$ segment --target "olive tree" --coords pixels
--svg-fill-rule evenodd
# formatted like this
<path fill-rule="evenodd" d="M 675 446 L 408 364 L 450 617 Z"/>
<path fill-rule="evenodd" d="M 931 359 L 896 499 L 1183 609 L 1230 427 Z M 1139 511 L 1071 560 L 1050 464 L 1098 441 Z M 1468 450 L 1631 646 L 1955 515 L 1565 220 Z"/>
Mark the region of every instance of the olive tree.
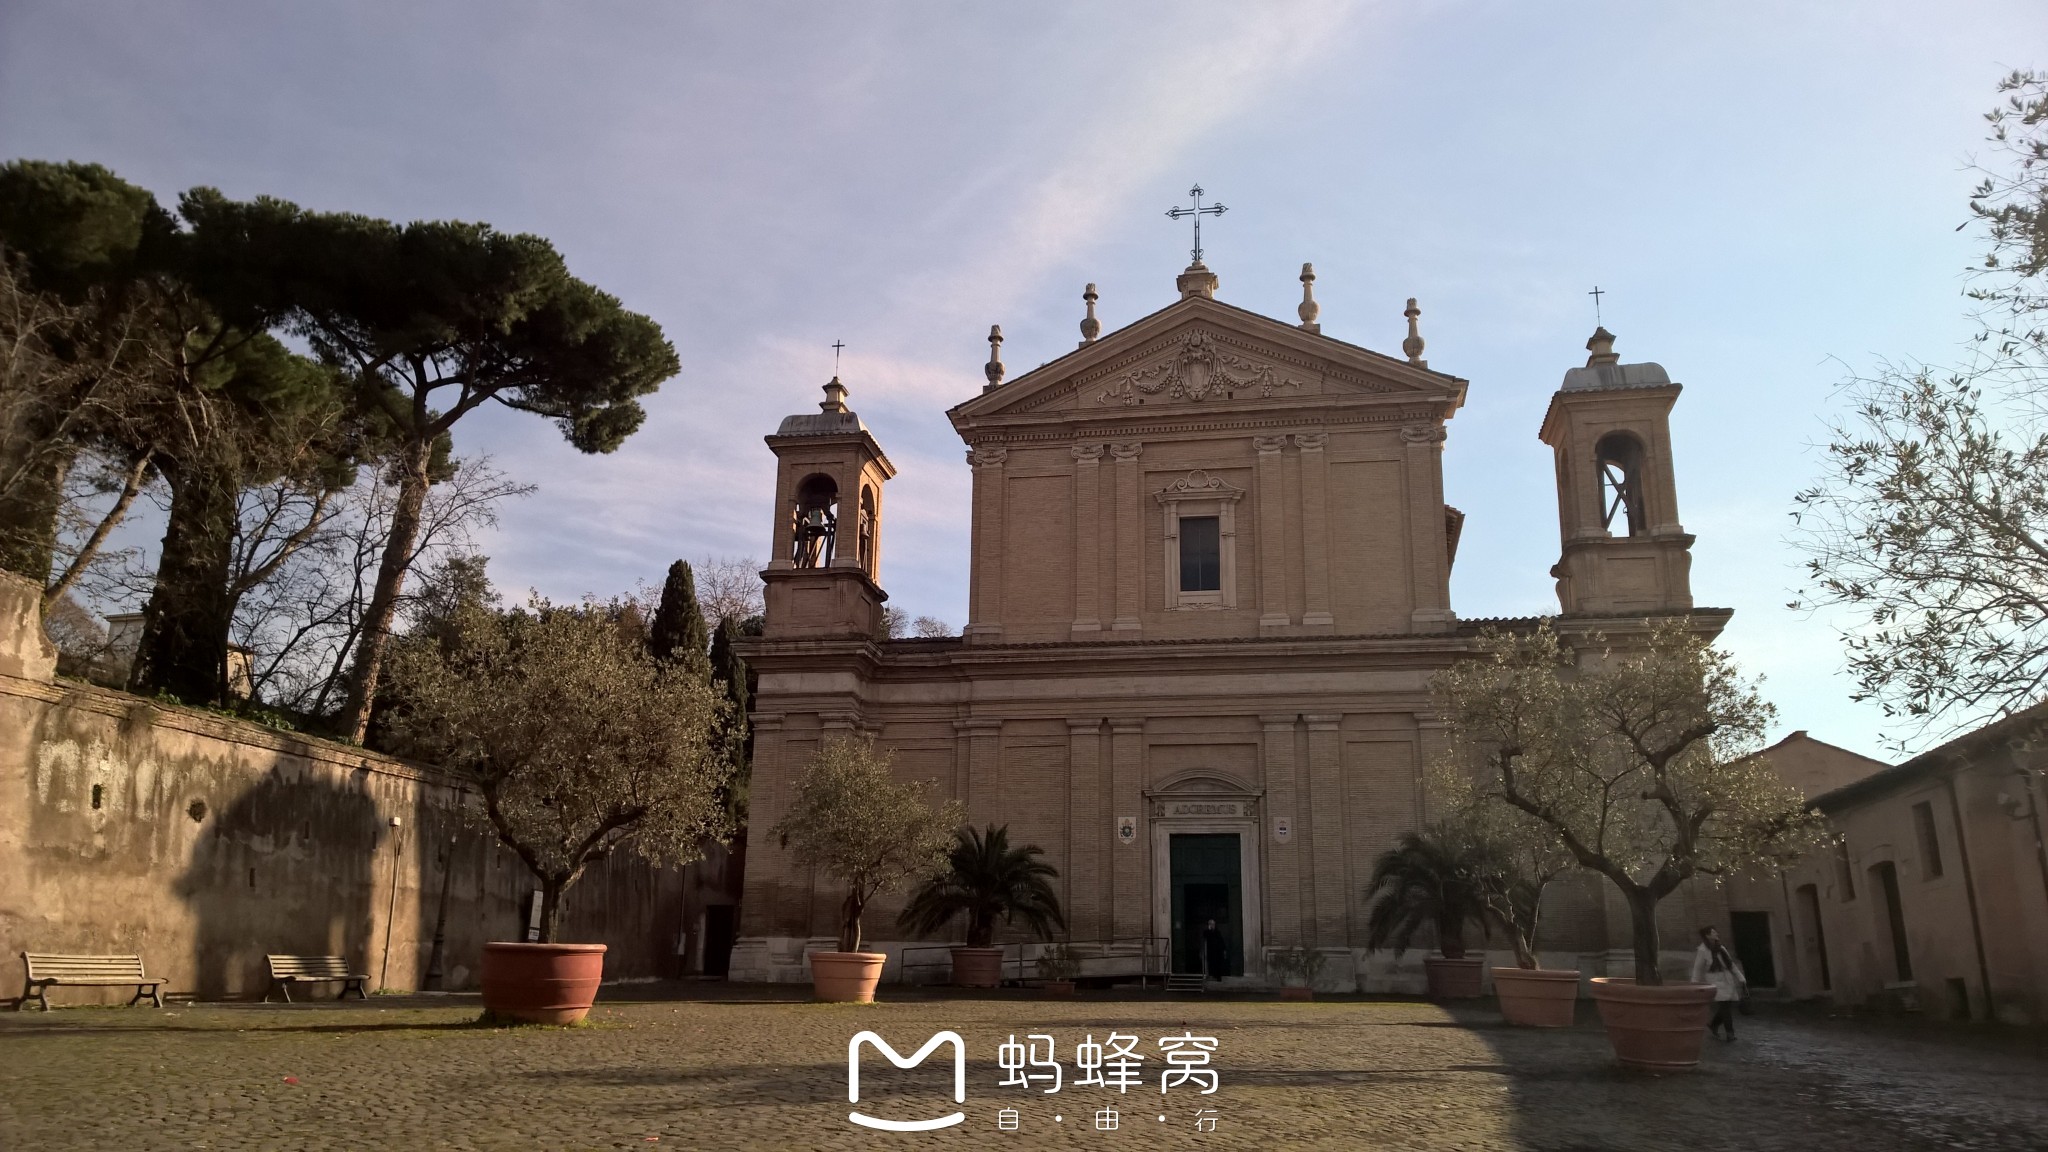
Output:
<path fill-rule="evenodd" d="M 1578 863 L 1545 823 L 1515 807 L 1493 801 L 1466 767 L 1452 756 L 1431 764 L 1427 789 L 1443 838 L 1472 846 L 1469 859 L 1479 897 L 1489 917 L 1505 930 L 1515 953 L 1518 968 L 1538 968 L 1537 946 L 1545 893 L 1552 882 Z"/>
<path fill-rule="evenodd" d="M 2032 706 L 2048 695 L 2048 444 L 2048 280 L 2048 75 L 2015 71 L 1998 86 L 2006 101 L 1987 116 L 1993 153 L 1968 204 L 1985 254 L 1969 272 L 1978 330 L 1970 356 L 1956 366 L 1889 362 L 1846 382 L 1847 413 L 1833 420 L 1819 479 L 1795 497 L 1796 536 L 1807 554 L 1807 581 L 1793 607 L 1834 606 L 1845 609 L 1844 642 L 1856 700 L 1874 700 L 1918 734 L 1947 734 Z"/>
<path fill-rule="evenodd" d="M 1613 882 L 1629 907 L 1637 980 L 1660 984 L 1657 904 L 1687 881 L 1784 866 L 1821 837 L 1822 821 L 1756 752 L 1775 712 L 1725 655 L 1678 620 L 1656 621 L 1628 647 L 1610 647 L 1598 636 L 1565 642 L 1547 624 L 1524 634 L 1483 632 L 1476 655 L 1437 675 L 1432 690 L 1447 727 L 1450 755 L 1474 771 L 1474 793 L 1533 818 L 1576 862 Z"/>
<path fill-rule="evenodd" d="M 932 806 L 933 782 L 895 780 L 888 755 L 866 737 L 828 740 L 800 778 L 791 807 L 772 832 L 804 866 L 818 869 L 842 883 L 846 892 L 841 905 L 838 951 L 857 952 L 862 941 L 862 916 L 867 904 L 881 892 L 945 872 L 954 840 L 953 829 L 962 823 L 965 813 L 956 801 Z"/>
<path fill-rule="evenodd" d="M 724 702 L 705 680 L 649 654 L 642 626 L 624 620 L 617 604 L 556 605 L 536 596 L 522 609 L 500 612 L 478 605 L 460 607 L 438 641 L 398 646 L 393 659 L 391 723 L 415 746 L 476 788 L 487 823 L 533 874 L 542 891 L 541 940 L 555 941 L 562 897 L 592 862 L 624 848 L 656 863 L 682 864 L 698 857 L 704 841 L 730 835 L 720 794 L 732 770 L 710 741 Z"/>

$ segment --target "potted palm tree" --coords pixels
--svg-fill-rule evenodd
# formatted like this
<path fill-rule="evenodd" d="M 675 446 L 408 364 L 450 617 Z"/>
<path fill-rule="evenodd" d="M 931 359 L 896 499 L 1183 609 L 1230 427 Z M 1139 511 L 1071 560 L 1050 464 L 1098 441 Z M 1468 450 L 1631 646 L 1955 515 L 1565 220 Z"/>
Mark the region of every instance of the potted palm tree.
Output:
<path fill-rule="evenodd" d="M 1417 931 L 1433 925 L 1440 955 L 1424 957 L 1429 996 L 1434 1000 L 1478 997 L 1483 987 L 1482 960 L 1465 955 L 1464 930 L 1470 924 L 1484 925 L 1485 904 L 1479 889 L 1480 860 L 1476 848 L 1445 825 L 1435 823 L 1418 832 L 1406 833 L 1377 860 L 1366 890 L 1371 907 L 1367 923 L 1367 949 L 1373 951 L 1391 947 L 1397 956 L 1407 950 Z"/>
<path fill-rule="evenodd" d="M 1565 641 L 1546 625 L 1529 634 L 1484 634 L 1479 655 L 1439 674 L 1433 686 L 1455 756 L 1476 769 L 1479 792 L 1543 825 L 1579 866 L 1603 875 L 1626 901 L 1631 915 L 1634 962 L 1632 975 L 1594 978 L 1591 991 L 1621 1064 L 1661 1072 L 1696 1067 L 1713 992 L 1711 985 L 1664 981 L 1656 905 L 1690 879 L 1780 869 L 1825 838 L 1825 823 L 1757 752 L 1774 712 L 1729 660 L 1681 619 L 1656 624 L 1616 651 L 1599 635 Z"/>
<path fill-rule="evenodd" d="M 982 832 L 966 826 L 955 831 L 946 870 L 920 886 L 898 918 L 898 925 L 923 936 L 943 930 L 958 916 L 966 919 L 966 945 L 952 950 L 953 984 L 964 987 L 996 988 L 1001 982 L 1003 949 L 991 946 L 998 920 L 1011 925 L 1020 920 L 1041 939 L 1049 937 L 1053 929 L 1066 927 L 1058 898 L 1049 881 L 1059 876 L 1056 868 L 1040 859 L 1044 851 L 1035 844 L 1011 848 L 1005 826 L 990 825 Z"/>
<path fill-rule="evenodd" d="M 887 754 L 877 749 L 870 737 L 829 740 L 799 780 L 790 810 L 770 834 L 794 853 L 798 862 L 840 881 L 843 887 L 837 951 L 810 953 L 814 995 L 822 1001 L 871 1002 L 887 957 L 884 953 L 862 951 L 862 917 L 867 904 L 882 891 L 942 871 L 961 810 L 956 801 L 935 810 L 928 804 L 931 782 L 896 782 Z"/>

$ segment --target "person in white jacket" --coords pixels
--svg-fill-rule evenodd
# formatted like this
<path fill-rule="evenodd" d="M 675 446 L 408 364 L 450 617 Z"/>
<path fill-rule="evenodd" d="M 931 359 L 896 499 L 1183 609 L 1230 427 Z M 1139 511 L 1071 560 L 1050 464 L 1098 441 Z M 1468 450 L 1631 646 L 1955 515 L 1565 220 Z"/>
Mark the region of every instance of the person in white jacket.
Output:
<path fill-rule="evenodd" d="M 1702 941 L 1696 952 L 1691 972 L 1691 982 L 1714 985 L 1715 993 L 1709 1030 L 1716 1038 L 1731 1041 L 1735 1040 L 1734 1010 L 1746 990 L 1746 979 L 1740 964 L 1722 943 L 1715 928 L 1709 925 L 1698 930 Z"/>

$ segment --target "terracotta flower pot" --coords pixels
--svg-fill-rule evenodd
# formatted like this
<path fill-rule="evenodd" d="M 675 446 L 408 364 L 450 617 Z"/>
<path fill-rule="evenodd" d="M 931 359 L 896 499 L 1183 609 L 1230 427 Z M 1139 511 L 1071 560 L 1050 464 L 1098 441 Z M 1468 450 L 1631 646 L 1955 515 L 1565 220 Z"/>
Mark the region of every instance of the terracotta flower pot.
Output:
<path fill-rule="evenodd" d="M 482 998 L 486 1011 L 492 1015 L 530 1023 L 565 1025 L 581 1021 L 591 1009 L 601 981 L 606 944 L 491 942 L 485 944 L 481 967 Z"/>
<path fill-rule="evenodd" d="M 1684 983 L 1648 986 L 1637 984 L 1633 979 L 1599 977 L 1592 980 L 1592 994 L 1619 1061 L 1626 1066 L 1660 1072 L 1686 1071 L 1696 1067 L 1715 990 L 1712 985 Z"/>
<path fill-rule="evenodd" d="M 1075 995 L 1076 986 L 1073 980 L 1047 980 L 1042 985 L 1043 995 L 1049 998 L 1056 998 L 1071 997 Z"/>
<path fill-rule="evenodd" d="M 1425 957 L 1424 962 L 1429 998 L 1438 1000 L 1475 998 L 1481 995 L 1483 987 L 1483 961 L 1477 957 L 1465 957 L 1453 958 L 1433 955 Z"/>
<path fill-rule="evenodd" d="M 959 947 L 951 950 L 952 964 L 952 982 L 957 986 L 975 988 L 996 988 L 1001 982 L 1004 951 L 999 947 Z"/>
<path fill-rule="evenodd" d="M 1314 992 L 1312 988 L 1304 986 L 1283 985 L 1279 990 L 1280 998 L 1286 1001 L 1312 1001 L 1314 997 Z"/>
<path fill-rule="evenodd" d="M 871 1003 L 887 958 L 885 954 L 861 952 L 813 952 L 809 956 L 812 973 L 815 998 L 822 1001 L 837 1002 Z"/>
<path fill-rule="evenodd" d="M 1538 1027 L 1570 1027 L 1574 1022 L 1579 976 L 1577 970 L 1552 970 L 1496 967 L 1492 970 L 1495 989 L 1503 1016 L 1509 1024 Z"/>

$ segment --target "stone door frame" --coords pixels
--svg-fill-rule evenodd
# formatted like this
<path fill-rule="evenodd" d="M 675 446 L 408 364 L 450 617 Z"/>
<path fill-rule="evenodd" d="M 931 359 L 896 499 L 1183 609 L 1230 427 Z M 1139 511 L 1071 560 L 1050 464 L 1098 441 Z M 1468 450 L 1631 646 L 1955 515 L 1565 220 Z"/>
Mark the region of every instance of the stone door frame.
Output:
<path fill-rule="evenodd" d="M 1198 791 L 1147 792 L 1152 859 L 1153 935 L 1172 940 L 1172 891 L 1171 836 L 1177 834 L 1235 834 L 1239 840 L 1243 965 L 1246 979 L 1264 976 L 1265 943 L 1263 933 L 1262 843 L 1259 834 L 1259 796 L 1253 792 L 1235 790 L 1228 792 Z M 1234 805 L 1238 814 L 1171 815 L 1176 805 Z"/>

